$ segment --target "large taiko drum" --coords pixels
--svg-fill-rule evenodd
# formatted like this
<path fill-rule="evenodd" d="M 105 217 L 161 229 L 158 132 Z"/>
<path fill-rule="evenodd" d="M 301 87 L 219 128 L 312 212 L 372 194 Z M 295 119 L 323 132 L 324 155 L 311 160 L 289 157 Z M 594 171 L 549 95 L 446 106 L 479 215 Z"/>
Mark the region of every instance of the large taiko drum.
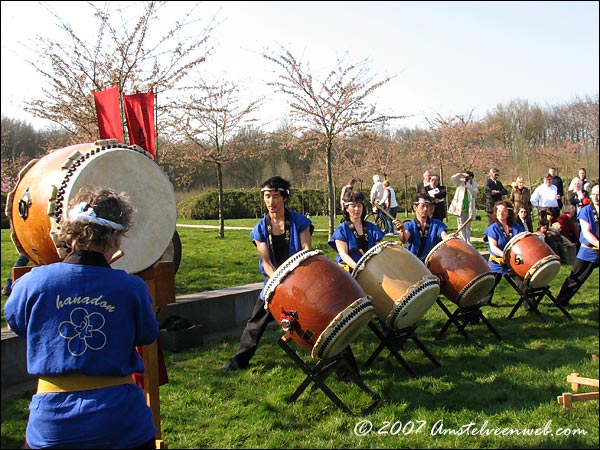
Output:
<path fill-rule="evenodd" d="M 432 248 L 424 262 L 427 268 L 440 279 L 440 290 L 448 299 L 456 304 L 461 308 L 467 308 L 475 305 L 483 298 L 489 294 L 494 285 L 495 278 L 487 262 L 475 248 L 456 236 L 442 241 Z"/>
<path fill-rule="evenodd" d="M 68 204 L 82 186 L 89 185 L 107 188 L 127 194 L 136 210 L 133 219 L 133 225 L 123 238 L 121 248 L 123 256 L 112 263 L 111 267 L 121 269 L 133 274 L 141 272 L 157 263 L 171 244 L 175 233 L 177 214 L 175 193 L 172 185 L 164 173 L 147 152 L 137 146 L 127 146 L 112 139 L 70 146 L 56 150 L 39 159 L 34 160 L 21 170 L 14 190 L 8 195 L 6 212 L 11 222 L 12 239 L 19 252 L 25 255 L 38 266 L 61 261 L 66 255 L 66 249 L 57 241 L 56 234 L 63 222 L 68 216 Z"/>
<path fill-rule="evenodd" d="M 509 240 L 504 249 L 504 261 L 523 282 L 526 287 L 534 288 L 538 288 L 546 286 L 553 280 L 560 270 L 560 259 L 548 245 L 534 233 L 527 232 L 523 232 L 518 234 Z"/>
<path fill-rule="evenodd" d="M 371 248 L 361 257 L 351 275 L 372 299 L 376 314 L 389 327 L 395 329 L 402 329 L 414 325 L 423 316 L 436 300 L 440 290 L 438 278 L 432 274 L 418 258 L 399 244 L 386 241 L 382 241 Z"/>
<path fill-rule="evenodd" d="M 355 340 L 374 314 L 372 304 L 368 296 L 350 275 L 320 251 L 303 250 L 289 258 L 277 269 L 268 281 L 264 289 L 265 307 L 270 312 L 286 333 L 301 346 L 310 351 L 313 358 L 328 358 L 336 355 Z"/>

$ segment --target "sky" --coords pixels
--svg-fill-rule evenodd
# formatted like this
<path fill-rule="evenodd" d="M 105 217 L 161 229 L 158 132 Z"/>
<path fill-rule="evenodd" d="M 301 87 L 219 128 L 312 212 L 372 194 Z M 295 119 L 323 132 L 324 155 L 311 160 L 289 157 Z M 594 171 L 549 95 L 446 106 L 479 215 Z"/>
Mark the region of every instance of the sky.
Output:
<path fill-rule="evenodd" d="M 216 79 L 222 78 L 245 85 L 248 98 L 266 97 L 263 119 L 274 123 L 285 118 L 288 110 L 285 99 L 266 86 L 266 81 L 273 81 L 275 66 L 260 55 L 266 49 L 277 49 L 280 44 L 309 66 L 316 77 L 335 67 L 337 59 L 345 55 L 350 62 L 368 61 L 369 74 L 377 81 L 389 77 L 394 78 L 367 98 L 383 114 L 411 116 L 395 123 L 399 126 L 427 128 L 427 119 L 471 114 L 478 120 L 499 105 L 515 100 L 524 100 L 542 107 L 556 106 L 599 94 L 599 1 L 445 2 L 346 2 L 323 2 L 268 1 L 225 2 L 207 1 L 200 5 L 207 18 L 216 17 L 220 24 L 211 36 L 216 53 L 206 62 L 205 72 Z M 54 20 L 38 2 L 1 1 L 1 112 L 3 116 L 28 122 L 38 129 L 51 125 L 22 111 L 23 101 L 41 97 L 46 81 L 23 60 L 34 36 L 56 36 L 57 30 Z M 96 32 L 87 25 L 94 22 L 86 17 L 90 10 L 85 2 L 52 2 L 43 2 L 64 17 L 80 35 Z M 177 13 L 189 9 L 190 2 L 172 2 L 169 8 Z"/>

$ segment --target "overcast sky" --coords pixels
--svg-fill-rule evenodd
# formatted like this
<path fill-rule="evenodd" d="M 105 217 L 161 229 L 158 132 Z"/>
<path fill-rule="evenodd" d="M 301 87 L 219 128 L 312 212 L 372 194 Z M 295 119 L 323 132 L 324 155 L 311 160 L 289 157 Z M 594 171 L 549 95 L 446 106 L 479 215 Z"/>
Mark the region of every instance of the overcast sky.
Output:
<path fill-rule="evenodd" d="M 599 93 L 599 3 L 581 1 L 497 2 L 203 2 L 200 8 L 208 18 L 216 15 L 221 24 L 212 35 L 217 53 L 206 63 L 206 71 L 216 77 L 223 77 L 248 84 L 247 92 L 254 96 L 266 95 L 270 101 L 265 109 L 265 116 L 285 118 L 287 107 L 282 99 L 272 95 L 264 84 L 275 67 L 259 55 L 263 49 L 282 45 L 309 64 L 315 74 L 335 67 L 336 59 L 347 52 L 351 63 L 368 59 L 370 72 L 377 80 L 389 76 L 396 76 L 392 81 L 369 98 L 383 113 L 416 116 L 396 124 L 408 126 L 426 126 L 425 118 L 473 113 L 477 119 L 498 105 L 519 99 L 543 106 L 560 104 Z M 54 20 L 38 2 L 1 1 L 1 23 L 1 111 L 3 116 L 29 121 L 38 129 L 49 124 L 29 116 L 22 109 L 23 100 L 41 97 L 44 80 L 23 62 L 24 49 L 20 43 L 28 44 L 35 35 L 57 35 Z M 91 9 L 83 2 L 45 2 L 83 34 L 86 26 L 97 23 L 85 17 Z M 170 2 L 169 10 L 181 11 L 189 9 L 189 2 Z"/>

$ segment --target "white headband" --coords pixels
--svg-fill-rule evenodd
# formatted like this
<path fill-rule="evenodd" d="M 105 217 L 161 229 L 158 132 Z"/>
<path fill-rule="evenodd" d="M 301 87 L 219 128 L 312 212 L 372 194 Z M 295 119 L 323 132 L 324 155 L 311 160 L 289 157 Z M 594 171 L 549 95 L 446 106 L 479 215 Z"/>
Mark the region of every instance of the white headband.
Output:
<path fill-rule="evenodd" d="M 264 187 L 262 189 L 261 187 L 261 192 L 270 191 L 279 191 L 285 193 L 289 196 L 290 194 L 289 190 L 282 188 Z"/>
<path fill-rule="evenodd" d="M 353 204 L 360 204 L 364 205 L 365 202 L 363 201 L 347 201 L 349 202 L 344 202 L 344 207 L 347 207 Z"/>
<path fill-rule="evenodd" d="M 98 217 L 93 209 L 89 204 L 85 202 L 81 202 L 69 211 L 68 218 L 73 222 L 94 223 L 111 229 L 118 230 L 123 230 L 124 226 L 115 222 L 102 218 Z"/>

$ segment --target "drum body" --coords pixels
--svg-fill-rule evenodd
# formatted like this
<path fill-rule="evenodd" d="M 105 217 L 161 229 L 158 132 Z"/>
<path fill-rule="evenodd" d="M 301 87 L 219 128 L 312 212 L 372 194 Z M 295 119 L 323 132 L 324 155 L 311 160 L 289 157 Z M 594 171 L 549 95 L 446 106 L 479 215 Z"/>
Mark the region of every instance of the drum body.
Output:
<path fill-rule="evenodd" d="M 538 288 L 546 286 L 551 282 L 558 273 L 560 269 L 560 259 L 547 244 L 534 233 L 526 232 L 522 232 L 511 238 L 504 248 L 504 261 L 524 283 L 529 288 Z"/>
<path fill-rule="evenodd" d="M 374 246 L 362 256 L 353 272 L 352 276 L 372 299 L 376 314 L 390 328 L 401 329 L 411 326 L 420 319 L 436 300 L 440 290 L 438 278 L 433 275 L 417 257 L 399 244 L 383 241 Z"/>
<path fill-rule="evenodd" d="M 277 269 L 265 286 L 265 308 L 270 312 L 286 333 L 301 346 L 310 351 L 313 358 L 329 358 L 339 353 L 357 337 L 374 314 L 372 302 L 352 277 L 337 264 L 323 255 L 321 251 L 304 250 L 292 256 Z"/>
<path fill-rule="evenodd" d="M 7 198 L 7 214 L 11 223 L 13 241 L 18 250 L 38 266 L 61 261 L 66 255 L 66 251 L 58 241 L 56 235 L 62 221 L 68 217 L 68 204 L 83 184 L 107 188 L 126 193 L 136 210 L 133 219 L 133 224 L 123 238 L 121 248 L 124 255 L 112 263 L 111 267 L 125 270 L 129 273 L 138 273 L 150 267 L 159 260 L 170 244 L 175 232 L 177 213 L 175 194 L 172 184 L 147 152 L 136 146 L 125 146 L 113 139 L 65 147 L 52 152 L 39 159 L 31 161 L 20 173 L 15 188 Z"/>
<path fill-rule="evenodd" d="M 437 244 L 430 252 L 424 262 L 429 270 L 440 279 L 440 291 L 451 301 L 463 308 L 474 306 L 483 298 L 489 294 L 494 285 L 495 278 L 487 262 L 476 249 L 458 237 L 452 237 Z"/>

